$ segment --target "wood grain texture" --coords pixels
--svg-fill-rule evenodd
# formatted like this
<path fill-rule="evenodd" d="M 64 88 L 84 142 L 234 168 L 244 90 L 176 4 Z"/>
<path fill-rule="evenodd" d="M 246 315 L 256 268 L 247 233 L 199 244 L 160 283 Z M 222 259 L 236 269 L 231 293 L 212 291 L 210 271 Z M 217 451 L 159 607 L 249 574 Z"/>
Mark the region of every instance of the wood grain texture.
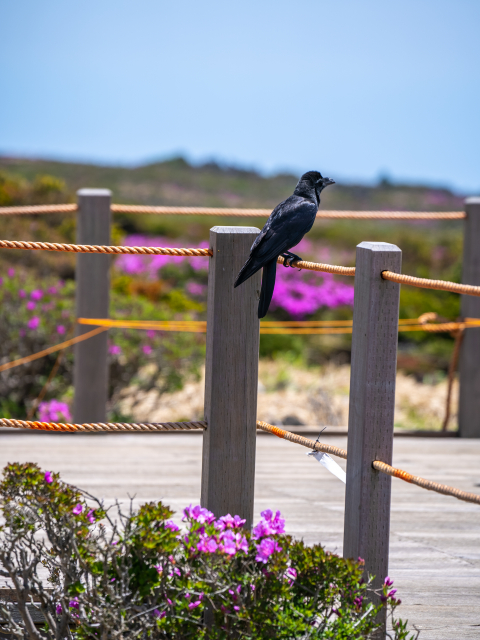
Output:
<path fill-rule="evenodd" d="M 350 383 L 348 457 L 345 508 L 344 541 L 344 557 L 365 559 L 365 572 L 375 576 L 374 587 L 379 588 L 388 574 L 388 558 L 390 518 L 391 478 L 374 470 L 371 463 L 375 459 L 391 464 L 392 459 L 399 301 L 400 285 L 381 279 L 382 270 L 401 271 L 401 250 L 394 245 L 380 242 L 363 242 L 357 246 L 353 323 L 351 379 Z"/>
<path fill-rule="evenodd" d="M 480 330 L 466 328 L 461 348 L 459 367 L 460 388 L 459 403 L 459 437 L 480 438 Z M 468 198 L 465 202 L 467 217 L 465 221 L 464 234 L 462 280 L 464 284 L 480 285 L 480 198 Z M 463 295 L 461 302 L 461 313 L 463 317 L 469 317 L 480 318 L 480 298 Z"/>
<path fill-rule="evenodd" d="M 73 421 L 78 422 L 104 422 L 106 418 L 106 407 L 108 387 L 107 348 L 107 332 L 75 345 L 74 358 L 74 402 Z M 102 255 L 78 254 L 76 258 L 76 316 L 90 318 L 109 318 L 109 293 L 110 285 L 109 270 L 112 256 Z M 111 192 L 106 189 L 82 189 L 77 192 L 79 209 L 77 215 L 77 243 L 110 245 L 111 201 Z M 91 330 L 89 326 L 77 325 L 76 336 Z"/>
<path fill-rule="evenodd" d="M 250 248 L 259 230 L 253 227 L 218 227 L 211 228 L 210 243 L 213 253 L 209 266 L 206 359 L 205 404 L 205 418 L 209 426 L 204 434 L 203 447 L 201 504 L 217 515 L 236 514 L 247 520 L 246 526 L 251 527 L 253 517 L 259 344 L 259 323 L 257 312 L 261 277 L 259 272 L 234 290 L 234 280 L 249 254 Z"/>

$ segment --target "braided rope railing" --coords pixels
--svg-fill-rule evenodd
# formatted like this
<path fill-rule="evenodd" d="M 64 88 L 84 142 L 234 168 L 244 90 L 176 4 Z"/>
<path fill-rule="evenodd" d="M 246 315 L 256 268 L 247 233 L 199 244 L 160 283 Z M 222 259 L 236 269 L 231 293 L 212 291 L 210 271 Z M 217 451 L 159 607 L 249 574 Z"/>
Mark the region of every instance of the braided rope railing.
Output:
<path fill-rule="evenodd" d="M 174 248 L 122 246 L 87 245 L 0 240 L 0 248 L 30 250 L 41 250 L 62 252 L 104 254 L 126 254 L 186 256 L 190 257 L 199 256 L 212 256 L 212 250 L 201 248 Z M 387 270 L 382 272 L 382 278 L 394 282 L 423 288 L 439 290 L 480 297 L 480 286 L 462 284 L 446 281 L 425 279 L 396 273 Z M 293 267 L 302 269 L 332 273 L 339 275 L 355 276 L 355 267 L 345 267 L 297 260 L 291 263 Z M 276 261 L 282 265 L 285 260 L 281 255 Z"/>
<path fill-rule="evenodd" d="M 191 257 L 198 256 L 212 256 L 212 252 L 210 249 L 198 248 L 168 248 L 136 246 L 116 246 L 94 245 L 85 245 L 39 242 L 15 241 L 0 240 L 0 248 L 30 250 L 38 250 L 79 253 L 110 254 L 129 254 L 160 255 L 185 256 Z"/>
<path fill-rule="evenodd" d="M 338 266 L 321 263 L 317 263 L 300 260 L 296 260 L 291 263 L 292 267 L 309 270 L 325 272 L 339 275 L 350 276 L 355 276 L 355 267 L 350 267 Z M 285 259 L 280 255 L 277 259 L 277 263 L 281 264 L 285 264 Z"/>
<path fill-rule="evenodd" d="M 372 466 L 378 471 L 416 485 L 428 490 L 451 496 L 464 501 L 480 504 L 480 495 L 464 491 L 419 477 L 379 461 L 373 461 Z M 347 451 L 334 446 L 329 445 L 300 436 L 280 428 L 261 421 L 257 421 L 257 428 L 266 432 L 272 433 L 278 437 L 295 443 L 310 449 L 334 455 L 347 460 Z"/>
<path fill-rule="evenodd" d="M 46 205 L 36 205 L 16 206 L 0 207 L 0 215 L 36 214 L 59 213 L 70 213 L 78 211 L 78 204 L 48 204 Z"/>
<path fill-rule="evenodd" d="M 57 432 L 152 432 L 180 431 L 203 430 L 207 428 L 207 423 L 203 421 L 152 423 L 86 423 L 82 424 L 29 421 L 3 418 L 5 419 L 0 419 L 0 427 Z"/>
<path fill-rule="evenodd" d="M 395 468 L 385 463 L 379 461 L 375 461 L 371 464 L 375 469 L 390 476 L 398 478 L 421 487 L 427 490 L 443 494 L 452 496 L 460 500 L 480 504 L 480 495 L 468 492 L 416 476 L 400 469 Z"/>
<path fill-rule="evenodd" d="M 475 296 L 480 296 L 480 286 L 476 286 L 456 283 L 447 281 L 426 279 L 427 278 L 419 278 L 407 275 L 395 273 L 387 270 L 381 273 L 383 279 L 402 284 L 406 284 L 420 288 L 425 288 Z"/>
<path fill-rule="evenodd" d="M 278 437 L 300 445 L 313 450 L 331 454 L 344 459 L 347 459 L 347 452 L 340 448 L 319 442 L 315 442 L 309 439 L 280 428 L 262 421 L 256 421 L 257 429 L 271 433 Z"/>
<path fill-rule="evenodd" d="M 260 208 L 256 209 L 198 207 L 157 206 L 111 204 L 111 211 L 115 213 L 172 215 L 195 215 L 218 216 L 247 217 L 268 217 L 271 213 L 271 209 Z M 449 220 L 464 219 L 467 215 L 461 211 L 439 212 L 387 211 L 323 210 L 317 213 L 317 218 L 332 219 L 348 219 L 421 220 Z M 77 204 L 54 204 L 50 205 L 36 205 L 0 207 L 0 215 L 59 213 L 70 213 L 78 210 Z"/>

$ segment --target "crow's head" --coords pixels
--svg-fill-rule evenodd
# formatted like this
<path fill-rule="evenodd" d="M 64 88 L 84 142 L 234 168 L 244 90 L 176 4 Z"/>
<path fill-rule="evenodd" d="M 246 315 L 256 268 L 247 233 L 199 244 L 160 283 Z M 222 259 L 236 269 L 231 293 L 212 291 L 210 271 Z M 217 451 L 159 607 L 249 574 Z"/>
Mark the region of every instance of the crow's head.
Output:
<path fill-rule="evenodd" d="M 320 194 L 323 189 L 328 186 L 336 183 L 329 178 L 323 177 L 320 172 L 314 171 L 310 171 L 302 175 L 296 187 L 295 192 L 302 195 L 307 194 L 312 194 L 313 191 L 317 198 L 318 202 L 320 202 Z"/>

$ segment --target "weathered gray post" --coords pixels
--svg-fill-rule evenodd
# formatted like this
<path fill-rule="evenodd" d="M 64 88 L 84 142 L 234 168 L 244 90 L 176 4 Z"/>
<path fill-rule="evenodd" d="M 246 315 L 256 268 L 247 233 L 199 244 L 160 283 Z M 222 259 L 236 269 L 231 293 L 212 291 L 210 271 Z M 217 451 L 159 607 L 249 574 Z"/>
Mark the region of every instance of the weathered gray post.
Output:
<path fill-rule="evenodd" d="M 74 358 L 74 405 L 73 418 L 75 422 L 104 422 L 106 418 L 106 407 L 108 387 L 107 348 L 107 331 L 75 345 Z M 76 316 L 90 318 L 109 318 L 109 269 L 112 257 L 106 255 L 78 254 L 76 266 Z M 111 191 L 106 189 L 82 189 L 77 192 L 78 200 L 77 227 L 77 244 L 110 245 Z M 76 336 L 92 330 L 90 325 L 77 325 Z"/>
<path fill-rule="evenodd" d="M 480 329 L 471 328 L 465 330 L 460 356 L 459 369 L 460 390 L 459 405 L 459 436 L 470 438 L 480 438 Z M 465 199 L 465 208 L 467 216 L 465 222 L 464 233 L 462 284 L 480 285 L 480 197 Z M 463 294 L 461 302 L 461 313 L 463 317 L 469 317 L 480 318 L 480 298 Z"/>
<path fill-rule="evenodd" d="M 344 533 L 344 557 L 356 559 L 360 557 L 364 559 L 366 573 L 375 575 L 374 588 L 381 587 L 388 572 L 391 478 L 375 470 L 371 464 L 375 459 L 390 464 L 392 460 L 399 304 L 400 285 L 382 279 L 381 274 L 383 270 L 401 271 L 401 250 L 393 244 L 378 242 L 363 242 L 357 246 L 356 261 L 348 435 L 348 451 Z"/>
<path fill-rule="evenodd" d="M 209 267 L 208 292 L 205 399 L 205 416 L 208 426 L 204 434 L 203 447 L 201 504 L 217 515 L 236 514 L 246 519 L 246 527 L 251 527 L 253 518 L 254 484 L 256 444 L 256 424 L 259 344 L 259 323 L 257 312 L 260 284 L 260 272 L 234 290 L 235 278 L 248 256 L 250 248 L 260 230 L 253 227 L 217 227 L 212 228 L 210 234 L 210 245 L 213 251 Z"/>

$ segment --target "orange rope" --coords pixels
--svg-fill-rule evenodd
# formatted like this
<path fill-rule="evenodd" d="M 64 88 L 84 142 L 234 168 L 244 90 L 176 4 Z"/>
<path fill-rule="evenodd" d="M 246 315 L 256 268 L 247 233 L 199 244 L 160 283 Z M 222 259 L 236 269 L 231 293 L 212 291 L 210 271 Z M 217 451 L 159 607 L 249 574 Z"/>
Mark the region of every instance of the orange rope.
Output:
<path fill-rule="evenodd" d="M 77 204 L 51 204 L 49 205 L 34 205 L 20 206 L 0 207 L 0 215 L 32 214 L 55 213 L 68 213 L 77 211 L 78 207 Z"/>
<path fill-rule="evenodd" d="M 313 334 L 348 334 L 352 332 L 352 321 L 268 321 L 260 323 L 260 334 L 285 334 L 306 335 Z M 97 319 L 93 318 L 78 318 L 77 323 L 85 325 L 93 325 L 114 328 L 151 329 L 161 331 L 196 332 L 206 332 L 206 321 L 190 320 L 180 321 L 153 321 Z M 418 319 L 401 319 L 399 323 L 399 332 L 425 331 L 435 333 L 450 332 L 467 328 L 480 327 L 480 319 L 468 319 L 464 322 L 453 322 L 437 324 L 420 324 Z"/>
<path fill-rule="evenodd" d="M 475 296 L 480 296 L 480 286 L 474 286 L 439 280 L 433 280 L 424 278 L 420 278 L 396 273 L 387 270 L 382 272 L 382 278 L 396 283 L 405 284 L 421 288 L 433 289 Z"/>
<path fill-rule="evenodd" d="M 209 249 L 189 248 L 174 248 L 122 246 L 82 245 L 38 242 L 12 241 L 0 240 L 0 248 L 31 250 L 40 250 L 66 252 L 81 253 L 110 254 L 134 254 L 157 255 L 190 256 L 211 256 L 213 252 Z"/>
<path fill-rule="evenodd" d="M 385 463 L 379 461 L 375 461 L 371 464 L 375 469 L 393 477 L 395 477 L 416 485 L 428 490 L 443 494 L 452 496 L 460 500 L 480 504 L 480 495 L 460 490 L 446 485 L 431 481 L 425 479 L 411 474 L 405 471 L 393 467 Z"/>
<path fill-rule="evenodd" d="M 111 211 L 117 213 L 176 215 L 194 215 L 248 217 L 268 217 L 271 213 L 271 209 L 253 209 L 231 208 L 161 206 L 128 205 L 118 204 L 111 204 Z M 346 219 L 383 219 L 414 220 L 418 219 L 429 220 L 446 220 L 463 219 L 467 216 L 463 211 L 445 212 L 379 211 L 324 210 L 317 214 L 317 218 Z M 0 207 L 0 215 L 59 213 L 66 213 L 78 211 L 78 204 L 59 204 L 57 205 L 38 205 L 22 206 Z"/>
<path fill-rule="evenodd" d="M 371 464 L 375 469 L 393 477 L 395 477 L 416 485 L 428 490 L 434 491 L 445 495 L 449 495 L 464 501 L 480 504 L 480 495 L 463 491 L 446 485 L 427 480 L 391 466 L 379 461 L 375 461 Z M 334 455 L 347 460 L 347 451 L 334 446 L 324 444 L 295 434 L 265 422 L 257 421 L 257 428 L 275 435 L 280 438 L 293 442 L 310 449 Z"/>
<path fill-rule="evenodd" d="M 310 449 L 327 453 L 346 459 L 348 455 L 346 451 L 337 447 L 319 442 L 315 442 L 309 439 L 280 428 L 262 421 L 257 421 L 256 425 L 258 429 L 272 434 Z"/>
<path fill-rule="evenodd" d="M 25 364 L 45 356 L 56 351 L 63 349 L 73 344 L 79 343 L 107 330 L 109 327 L 101 326 L 89 332 L 43 350 L 34 354 L 0 365 L 0 372 L 13 368 L 20 365 Z"/>
<path fill-rule="evenodd" d="M 57 423 L 34 421 L 27 421 L 12 419 L 0 419 L 0 427 L 4 427 L 48 431 L 77 432 L 93 432 L 97 431 L 106 432 L 146 432 L 179 431 L 204 429 L 208 428 L 206 422 L 201 421 L 156 423 L 86 423 L 82 424 L 62 423 Z"/>
<path fill-rule="evenodd" d="M 355 267 L 350 267 L 336 266 L 327 264 L 296 260 L 292 262 L 292 266 L 296 268 L 304 269 L 308 270 L 326 272 L 334 274 L 349 276 L 355 276 Z M 277 259 L 277 263 L 284 264 L 285 260 L 281 255 Z"/>
<path fill-rule="evenodd" d="M 183 207 L 161 206 L 124 205 L 112 204 L 111 208 L 112 212 L 123 213 L 177 215 L 208 215 L 242 217 L 267 217 L 272 213 L 271 209 L 214 208 L 208 207 Z M 449 212 L 428 212 L 380 211 L 322 210 L 317 213 L 317 218 L 346 219 L 399 219 L 403 220 L 428 219 L 463 219 L 467 216 L 463 211 Z"/>

